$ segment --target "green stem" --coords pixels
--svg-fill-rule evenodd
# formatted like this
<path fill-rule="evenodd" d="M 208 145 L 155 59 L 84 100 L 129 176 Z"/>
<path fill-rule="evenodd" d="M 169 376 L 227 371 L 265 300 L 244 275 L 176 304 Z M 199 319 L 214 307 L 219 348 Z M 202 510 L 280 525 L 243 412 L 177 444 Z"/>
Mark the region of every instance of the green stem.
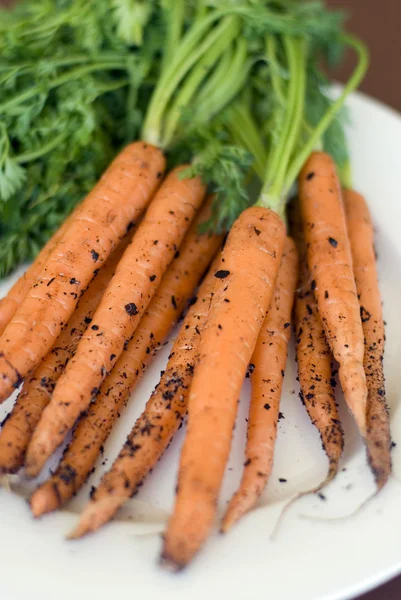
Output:
<path fill-rule="evenodd" d="M 266 54 L 269 66 L 270 66 L 270 75 L 272 84 L 273 92 L 278 101 L 279 104 L 284 105 L 286 100 L 282 77 L 280 77 L 277 71 L 277 44 L 276 39 L 274 35 L 268 35 L 266 39 Z"/>
<path fill-rule="evenodd" d="M 202 103 L 199 99 L 197 103 L 196 118 L 197 122 L 203 124 L 207 123 L 227 105 L 239 92 L 243 87 L 252 64 L 247 60 L 248 50 L 248 43 L 244 38 L 240 38 L 236 43 L 236 49 L 228 69 L 209 97 L 205 98 Z"/>
<path fill-rule="evenodd" d="M 53 60 L 46 59 L 45 63 L 47 67 L 57 68 L 86 63 L 93 63 L 93 58 L 89 55 L 73 55 L 60 59 Z M 29 62 L 17 64 L 8 64 L 0 65 L 0 72 L 12 69 L 19 71 L 26 69 L 28 70 L 33 68 L 37 68 L 41 61 L 37 61 L 35 62 Z M 110 53 L 100 53 L 96 55 L 96 62 L 105 62 L 110 61 L 114 63 L 117 61 L 122 61 L 126 60 L 126 56 Z"/>
<path fill-rule="evenodd" d="M 38 159 L 47 154 L 59 145 L 65 138 L 68 134 L 64 132 L 52 139 L 46 144 L 42 145 L 39 150 L 29 152 L 12 157 L 17 163 L 22 164 L 26 163 L 31 162 Z"/>
<path fill-rule="evenodd" d="M 255 161 L 254 168 L 259 178 L 263 181 L 266 165 L 266 153 L 261 138 L 260 133 L 248 109 L 243 104 L 237 103 L 231 109 L 231 114 L 229 118 L 230 122 L 230 129 L 233 133 L 253 156 Z"/>
<path fill-rule="evenodd" d="M 284 182 L 289 163 L 296 146 L 302 126 L 304 112 L 306 85 L 306 59 L 305 42 L 301 40 L 297 43 L 295 40 L 291 42 L 293 58 L 296 62 L 296 69 L 298 74 L 297 79 L 297 93 L 292 113 L 292 123 L 287 137 L 285 146 L 275 178 L 274 183 L 271 187 L 270 194 L 274 197 L 282 199 Z"/>
<path fill-rule="evenodd" d="M 82 76 L 94 71 L 117 70 L 126 70 L 126 63 L 116 62 L 115 64 L 106 62 L 107 63 L 98 63 L 73 70 L 54 79 L 47 87 L 45 91 L 49 91 L 74 79 L 78 79 Z M 42 92 L 40 86 L 38 85 L 15 96 L 9 100 L 1 104 L 0 105 L 0 114 L 5 112 L 14 106 L 20 104 L 29 100 Z"/>
<path fill-rule="evenodd" d="M 227 47 L 234 39 L 238 33 L 238 23 L 227 19 L 224 23 L 224 27 L 220 36 L 215 43 L 209 49 L 200 60 L 185 82 L 174 101 L 172 106 L 168 111 L 166 119 L 165 129 L 161 144 L 163 148 L 167 147 L 172 140 L 178 123 L 183 110 L 187 107 L 201 83 L 207 76 Z"/>
<path fill-rule="evenodd" d="M 353 185 L 352 176 L 352 169 L 350 161 L 349 160 L 340 168 L 339 169 L 339 175 L 342 186 L 343 187 L 347 189 L 352 189 Z"/>
<path fill-rule="evenodd" d="M 170 64 L 181 38 L 185 14 L 185 0 L 174 0 L 168 3 L 165 10 L 165 16 L 168 21 L 168 29 L 167 38 L 164 49 L 161 72 Z"/>
<path fill-rule="evenodd" d="M 350 35 L 343 36 L 343 41 L 350 47 L 354 49 L 358 57 L 358 63 L 351 77 L 345 86 L 340 96 L 330 107 L 324 116 L 316 127 L 306 143 L 291 163 L 285 181 L 285 189 L 288 193 L 297 177 L 303 165 L 313 150 L 316 144 L 330 125 L 337 114 L 343 106 L 349 94 L 353 92 L 358 87 L 366 73 L 369 62 L 369 54 L 366 46 L 362 41 Z"/>
<path fill-rule="evenodd" d="M 274 184 L 276 175 L 279 170 L 286 150 L 287 140 L 290 134 L 293 121 L 293 116 L 296 110 L 298 79 L 299 73 L 296 52 L 289 36 L 284 36 L 284 46 L 287 58 L 289 73 L 289 81 L 287 93 L 287 100 L 285 106 L 285 116 L 279 139 L 276 145 L 272 150 L 267 162 L 263 188 L 261 194 L 260 203 L 263 205 L 270 202 L 277 203 L 279 198 L 274 199 L 270 197 L 270 191 Z"/>
<path fill-rule="evenodd" d="M 238 22 L 236 18 L 229 16 L 225 18 L 204 38 L 205 31 L 221 15 L 221 11 L 215 11 L 201 23 L 196 23 L 183 39 L 173 61 L 161 76 L 155 90 L 148 108 L 143 128 L 142 138 L 152 144 L 159 145 L 161 140 L 161 133 L 163 118 L 169 102 L 183 79 L 197 61 L 225 34 L 225 30 L 234 22 Z"/>

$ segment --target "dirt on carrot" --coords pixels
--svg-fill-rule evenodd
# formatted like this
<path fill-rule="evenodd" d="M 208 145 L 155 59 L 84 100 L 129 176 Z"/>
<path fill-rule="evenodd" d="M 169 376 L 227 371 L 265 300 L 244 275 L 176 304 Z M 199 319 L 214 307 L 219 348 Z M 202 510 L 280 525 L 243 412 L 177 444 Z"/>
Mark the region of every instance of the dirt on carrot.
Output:
<path fill-rule="evenodd" d="M 267 483 L 272 469 L 282 387 L 287 357 L 288 345 L 291 335 L 291 318 L 295 292 L 298 278 L 298 255 L 293 239 L 286 237 L 279 271 L 276 281 L 273 299 L 264 321 L 252 356 L 250 374 L 252 385 L 252 392 L 248 422 L 244 469 L 239 488 L 231 500 L 223 519 L 221 530 L 226 532 L 245 514 L 253 508 Z"/>
<path fill-rule="evenodd" d="M 81 298 L 75 311 L 49 353 L 22 387 L 21 391 L 11 412 L 7 417 L 0 432 L 0 473 L 15 473 L 23 466 L 27 447 L 43 411 L 49 402 L 57 382 L 75 351 L 82 336 L 91 320 L 112 277 L 116 267 L 122 255 L 132 238 L 131 231 L 119 245 L 107 261 Z"/>
<path fill-rule="evenodd" d="M 181 425 L 186 414 L 189 391 L 194 371 L 199 344 L 199 334 L 207 318 L 215 279 L 214 274 L 219 264 L 219 257 L 214 262 L 199 291 L 196 302 L 191 306 L 172 349 L 166 369 L 147 404 L 144 411 L 135 424 L 114 464 L 108 473 L 103 478 L 70 537 L 77 538 L 96 530 L 110 520 L 127 499 L 134 495 L 146 477 L 161 457 Z"/>
<path fill-rule="evenodd" d="M 69 499 L 83 484 L 91 472 L 100 451 L 117 419 L 127 402 L 134 387 L 138 382 L 174 323 L 182 312 L 186 303 L 222 242 L 222 235 L 199 234 L 199 226 L 210 217 L 210 201 L 200 212 L 165 274 L 155 295 L 132 338 L 123 352 L 110 375 L 105 380 L 95 401 L 89 408 L 87 413 L 79 422 L 73 434 L 73 438 L 56 471 L 34 494 L 31 501 L 31 507 L 35 516 L 54 510 Z M 74 473 L 74 477 L 65 477 L 66 472 Z M 197 299 L 193 298 L 191 304 Z"/>
<path fill-rule="evenodd" d="M 339 364 L 339 376 L 346 402 L 356 421 L 362 437 L 366 438 L 366 416 L 367 394 L 366 380 L 363 363 L 364 353 L 364 339 L 358 299 L 352 266 L 352 260 L 346 225 L 340 185 L 333 160 L 326 153 L 316 152 L 310 156 L 299 177 L 300 202 L 308 265 L 319 313 L 331 351 Z"/>
<path fill-rule="evenodd" d="M 179 167 L 170 172 L 154 199 L 138 229 L 132 243 L 124 254 L 87 331 L 78 346 L 75 356 L 70 362 L 55 388 L 51 402 L 47 406 L 35 431 L 27 452 L 26 471 L 29 476 L 35 476 L 55 449 L 61 444 L 66 434 L 73 426 L 82 411 L 86 410 L 99 391 L 100 386 L 115 364 L 123 349 L 124 345 L 132 336 L 144 312 L 155 293 L 164 273 L 181 243 L 189 226 L 202 202 L 206 191 L 200 178 L 181 179 L 180 174 L 185 167 Z"/>
<path fill-rule="evenodd" d="M 367 430 L 366 441 L 368 460 L 376 481 L 379 490 L 384 486 L 388 479 L 392 469 L 391 452 L 391 437 L 388 408 L 386 398 L 383 362 L 385 339 L 381 297 L 378 282 L 374 245 L 374 230 L 368 207 L 363 196 L 352 190 L 347 189 L 343 191 L 353 263 L 353 268 L 358 296 L 365 342 L 364 357 L 364 366 L 366 375 L 368 392 L 367 403 Z"/>
<path fill-rule="evenodd" d="M 22 381 L 39 363 L 50 350 L 58 336 L 72 314 L 82 293 L 119 242 L 139 217 L 151 199 L 161 180 L 165 166 L 165 158 L 160 150 L 150 145 L 136 142 L 126 147 L 112 163 L 93 190 L 85 199 L 78 213 L 72 220 L 63 237 L 49 255 L 41 272 L 0 339 L 0 401 L 4 401 Z"/>
<path fill-rule="evenodd" d="M 214 520 L 219 492 L 230 449 L 239 393 L 267 310 L 270 304 L 281 257 L 285 234 L 283 223 L 276 213 L 261 207 L 253 207 L 244 211 L 234 224 L 225 244 L 219 268 L 215 273 L 215 285 L 209 316 L 201 335 L 199 355 L 189 397 L 188 427 L 181 456 L 175 507 L 166 532 L 161 560 L 165 567 L 177 570 L 188 564 L 207 538 Z"/>

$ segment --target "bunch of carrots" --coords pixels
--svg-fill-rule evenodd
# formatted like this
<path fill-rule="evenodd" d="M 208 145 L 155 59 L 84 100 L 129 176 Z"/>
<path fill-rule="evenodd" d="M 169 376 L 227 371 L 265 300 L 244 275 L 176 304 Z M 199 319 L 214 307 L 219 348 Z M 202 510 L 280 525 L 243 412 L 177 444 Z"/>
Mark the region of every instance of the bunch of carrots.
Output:
<path fill-rule="evenodd" d="M 243 476 L 221 524 L 224 533 L 255 505 L 271 474 L 281 395 L 291 331 L 295 328 L 301 397 L 313 423 L 318 428 L 330 466 L 323 487 L 337 474 L 344 439 L 334 394 L 336 369 L 347 404 L 366 444 L 368 459 L 380 490 L 391 472 L 389 419 L 385 398 L 383 370 L 384 331 L 373 246 L 373 228 L 365 200 L 352 189 L 347 163 L 332 149 L 344 142 L 339 115 L 348 94 L 358 86 L 367 68 L 366 49 L 360 41 L 343 33 L 340 20 L 331 20 L 322 5 L 285 1 L 253 3 L 199 2 L 195 15 L 179 0 L 175 1 L 165 33 L 166 55 L 150 94 L 141 140 L 130 143 L 119 153 L 95 186 L 41 251 L 34 262 L 0 302 L 0 402 L 19 388 L 18 397 L 0 432 L 0 471 L 5 474 L 24 470 L 26 477 L 36 477 L 71 430 L 73 435 L 55 472 L 33 493 L 29 504 L 35 518 L 63 506 L 86 482 L 106 440 L 135 387 L 172 328 L 184 312 L 164 373 L 114 462 L 95 491 L 70 537 L 76 538 L 102 527 L 137 491 L 188 416 L 177 481 L 175 505 L 163 539 L 162 564 L 177 571 L 187 565 L 204 544 L 213 527 L 221 484 L 230 450 L 240 388 L 248 372 L 252 383 Z M 338 99 L 332 100 L 323 92 L 319 61 L 345 46 L 351 46 L 358 54 L 358 65 Z M 298 190 L 287 217 L 286 203 Z"/>

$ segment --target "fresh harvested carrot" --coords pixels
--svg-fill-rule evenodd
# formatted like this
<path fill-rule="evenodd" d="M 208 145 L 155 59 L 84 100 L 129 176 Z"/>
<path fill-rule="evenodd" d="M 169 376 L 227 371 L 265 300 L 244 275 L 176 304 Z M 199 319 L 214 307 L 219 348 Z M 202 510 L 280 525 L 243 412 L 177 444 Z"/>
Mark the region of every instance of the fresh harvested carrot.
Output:
<path fill-rule="evenodd" d="M 353 261 L 353 267 L 360 307 L 365 342 L 364 365 L 367 381 L 368 394 L 367 405 L 367 432 L 366 441 L 369 463 L 373 472 L 379 490 L 385 485 L 392 470 L 391 453 L 391 436 L 389 420 L 389 413 L 385 393 L 385 385 L 383 369 L 383 360 L 385 336 L 380 292 L 378 282 L 374 245 L 374 231 L 368 207 L 364 198 L 354 190 L 344 190 L 344 200 L 348 225 L 348 233 L 350 241 Z"/>
<path fill-rule="evenodd" d="M 50 352 L 36 369 L 32 375 L 24 384 L 11 413 L 7 416 L 0 433 L 0 473 L 16 473 L 24 464 L 25 453 L 33 432 L 39 420 L 44 409 L 50 401 L 53 390 L 66 365 L 73 355 L 80 339 L 91 320 L 112 277 L 116 267 L 121 257 L 132 237 L 131 232 L 119 245 L 101 269 L 96 278 L 92 281 L 80 300 L 78 306 Z"/>
<path fill-rule="evenodd" d="M 36 278 L 39 275 L 51 252 L 62 238 L 70 222 L 80 209 L 82 205 L 79 205 L 72 214 L 61 226 L 54 234 L 41 250 L 34 261 L 12 287 L 4 298 L 0 299 L 0 336 L 2 335 L 6 327 L 25 298 Z"/>
<path fill-rule="evenodd" d="M 99 528 L 111 519 L 116 512 L 137 490 L 164 452 L 182 423 L 187 411 L 187 402 L 195 365 L 195 361 L 199 346 L 199 333 L 204 325 L 209 309 L 214 283 L 214 274 L 221 260 L 218 256 L 200 288 L 197 300 L 191 307 L 182 325 L 178 336 L 173 346 L 166 369 L 140 417 L 137 420 L 123 447 L 111 468 L 103 478 L 89 503 L 83 512 L 76 528 L 69 537 L 78 538 Z"/>
<path fill-rule="evenodd" d="M 205 187 L 200 178 L 180 179 L 180 173 L 187 167 L 183 166 L 172 171 L 160 188 L 137 231 L 132 243 L 124 254 L 87 331 L 78 346 L 75 356 L 70 362 L 55 388 L 51 402 L 47 406 L 33 435 L 26 457 L 26 471 L 29 476 L 35 476 L 72 427 L 82 411 L 87 409 L 91 401 L 97 394 L 102 382 L 115 364 L 123 349 L 124 343 L 130 339 L 155 292 L 167 267 L 171 261 L 200 205 L 205 193 Z"/>
<path fill-rule="evenodd" d="M 351 251 L 347 233 L 341 190 L 334 163 L 328 154 L 315 152 L 310 156 L 299 177 L 300 201 L 308 264 L 319 312 L 330 348 L 339 365 L 339 376 L 346 402 L 355 419 L 361 434 L 365 439 L 366 433 L 366 412 L 367 394 L 366 379 L 363 365 L 364 349 L 364 337 L 352 265 Z"/>
<path fill-rule="evenodd" d="M 344 445 L 344 436 L 335 399 L 335 382 L 332 371 L 332 356 L 321 321 L 313 291 L 311 287 L 311 279 L 306 264 L 303 263 L 300 285 L 296 300 L 295 320 L 296 326 L 296 348 L 298 368 L 298 375 L 301 389 L 300 396 L 312 422 L 317 428 L 320 434 L 323 448 L 328 458 L 329 464 L 329 470 L 326 478 L 319 488 L 330 482 L 337 474 Z"/>
<path fill-rule="evenodd" d="M 187 432 L 181 456 L 175 507 L 167 528 L 162 556 L 163 565 L 175 569 L 183 568 L 193 557 L 208 536 L 215 517 L 218 495 L 230 449 L 240 390 L 267 310 L 270 304 L 281 258 L 285 234 L 283 222 L 277 214 L 262 207 L 252 207 L 244 211 L 233 225 L 222 254 L 221 263 L 215 274 L 216 280 L 209 316 L 201 337 L 198 362 L 190 391 Z"/>
<path fill-rule="evenodd" d="M 139 216 L 151 199 L 160 181 L 165 165 L 165 158 L 159 149 L 141 142 L 130 144 L 116 158 L 95 187 L 85 199 L 78 213 L 73 219 L 62 239 L 51 252 L 40 274 L 0 339 L 0 401 L 4 401 L 8 396 L 39 363 L 49 351 L 73 312 L 81 295 L 97 271 L 103 264 L 131 225 Z"/>
<path fill-rule="evenodd" d="M 291 316 L 298 276 L 298 256 L 293 239 L 286 237 L 280 267 L 276 282 L 273 299 L 260 331 L 252 358 L 250 372 L 252 391 L 247 431 L 246 458 L 242 478 L 239 488 L 232 498 L 224 517 L 221 530 L 226 532 L 245 514 L 254 506 L 268 481 L 272 470 L 280 402 L 289 341 L 291 336 Z"/>
<path fill-rule="evenodd" d="M 81 487 L 91 472 L 100 451 L 120 413 L 128 401 L 130 393 L 143 374 L 146 367 L 153 358 L 157 349 L 164 339 L 182 311 L 188 298 L 206 269 L 221 243 L 223 236 L 199 234 L 198 226 L 209 218 L 210 206 L 208 202 L 193 224 L 182 244 L 179 252 L 167 270 L 155 295 L 126 349 L 121 355 L 109 377 L 104 382 L 96 401 L 89 407 L 87 415 L 81 418 L 74 432 L 72 441 L 65 453 L 56 472 L 33 495 L 31 501 L 32 512 L 36 517 L 57 508 L 71 498 Z"/>

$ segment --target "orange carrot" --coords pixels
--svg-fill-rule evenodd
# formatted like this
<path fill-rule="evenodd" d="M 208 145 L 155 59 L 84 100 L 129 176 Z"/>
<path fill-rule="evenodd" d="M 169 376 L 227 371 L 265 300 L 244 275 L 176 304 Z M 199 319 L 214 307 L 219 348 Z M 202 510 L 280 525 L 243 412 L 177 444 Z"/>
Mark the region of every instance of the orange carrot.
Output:
<path fill-rule="evenodd" d="M 34 493 L 31 500 L 32 513 L 36 516 L 54 510 L 71 498 L 81 487 L 91 472 L 100 451 L 120 413 L 128 401 L 130 393 L 143 374 L 146 367 L 154 356 L 156 351 L 181 313 L 189 296 L 203 274 L 222 241 L 222 236 L 199 234 L 198 229 L 200 224 L 208 219 L 211 204 L 207 203 L 193 224 L 182 244 L 179 252 L 167 270 L 155 295 L 126 349 L 120 357 L 111 373 L 104 382 L 96 401 L 88 408 L 88 414 L 80 420 L 74 432 L 72 441 L 65 453 L 58 468 L 51 478 Z"/>
<path fill-rule="evenodd" d="M 35 476 L 72 427 L 82 411 L 87 409 L 92 399 L 97 395 L 102 382 L 115 364 L 123 349 L 124 343 L 130 339 L 155 292 L 167 267 L 173 258 L 205 194 L 205 188 L 200 178 L 180 179 L 180 173 L 187 167 L 183 166 L 171 172 L 159 190 L 138 229 L 132 243 L 124 254 L 87 331 L 78 346 L 76 353 L 57 384 L 51 401 L 46 408 L 34 433 L 27 452 L 26 471 L 28 475 Z"/>
<path fill-rule="evenodd" d="M 291 336 L 291 316 L 298 275 L 298 257 L 293 239 L 286 237 L 280 267 L 276 282 L 273 299 L 264 321 L 252 356 L 250 373 L 252 384 L 252 394 L 249 413 L 244 469 L 239 488 L 232 498 L 224 517 L 221 530 L 226 532 L 244 515 L 254 506 L 267 483 L 272 470 L 280 402 L 289 341 Z"/>
<path fill-rule="evenodd" d="M 220 266 L 215 274 L 216 280 L 209 316 L 200 339 L 199 357 L 190 391 L 187 432 L 181 456 L 175 507 L 166 532 L 162 557 L 163 564 L 174 569 L 183 568 L 193 557 L 208 536 L 215 516 L 218 496 L 231 444 L 232 431 L 235 421 L 239 393 L 267 310 L 270 304 L 281 257 L 285 234 L 283 222 L 276 213 L 261 207 L 253 207 L 244 211 L 233 225 L 222 254 Z"/>
<path fill-rule="evenodd" d="M 73 218 L 61 240 L 51 252 L 41 272 L 23 302 L 6 328 L 0 340 L 0 401 L 4 401 L 8 396 L 39 363 L 49 351 L 73 312 L 81 295 L 97 271 L 104 263 L 132 223 L 137 219 L 152 197 L 160 181 L 165 165 L 165 158 L 159 149 L 141 142 L 130 144 L 118 155 L 90 194 L 86 197 L 77 215 Z"/>
<path fill-rule="evenodd" d="M 89 503 L 82 514 L 78 524 L 69 538 L 77 538 L 94 531 L 109 521 L 126 500 L 135 494 L 145 478 L 165 451 L 180 426 L 186 414 L 189 389 L 192 380 L 199 343 L 199 335 L 207 316 L 214 284 L 214 273 L 219 264 L 219 257 L 214 262 L 200 289 L 196 303 L 190 309 L 172 349 L 166 369 L 148 402 L 142 415 L 137 420 L 122 449 L 110 470 L 103 478 Z"/>
<path fill-rule="evenodd" d="M 392 443 L 389 420 L 389 414 L 386 400 L 383 367 L 383 360 L 385 336 L 380 292 L 378 282 L 374 246 L 374 232 L 369 210 L 364 198 L 354 190 L 344 190 L 344 197 L 353 262 L 353 267 L 360 307 L 365 342 L 364 365 L 367 381 L 368 394 L 367 405 L 367 434 L 366 439 L 368 459 L 379 490 L 385 485 L 392 470 L 392 464 L 390 452 Z"/>
<path fill-rule="evenodd" d="M 0 336 L 2 335 L 6 327 L 25 298 L 38 275 L 39 275 L 51 252 L 62 238 L 70 222 L 76 215 L 81 206 L 80 204 L 72 214 L 61 226 L 44 246 L 34 261 L 12 287 L 4 298 L 0 299 Z"/>
<path fill-rule="evenodd" d="M 332 371 L 332 356 L 326 338 L 311 285 L 311 279 L 305 263 L 303 265 L 299 291 L 297 295 L 295 311 L 298 373 L 301 391 L 300 397 L 308 413 L 312 423 L 316 426 L 320 434 L 323 448 L 329 460 L 329 470 L 326 478 L 319 489 L 333 479 L 337 473 L 344 445 L 344 438 L 335 398 L 335 384 Z"/>
<path fill-rule="evenodd" d="M 7 416 L 0 433 L 0 473 L 16 473 L 24 464 L 25 453 L 33 432 L 45 407 L 49 402 L 56 383 L 64 370 L 66 365 L 73 355 L 80 339 L 90 322 L 120 259 L 132 237 L 130 233 L 118 246 L 81 298 L 75 311 L 50 352 L 36 369 L 32 375 L 24 384 L 11 413 Z"/>
<path fill-rule="evenodd" d="M 339 365 L 339 376 L 346 402 L 356 421 L 362 436 L 366 437 L 366 408 L 367 394 L 366 379 L 363 365 L 364 349 L 364 338 L 358 300 L 353 272 L 350 245 L 348 239 L 340 186 L 333 160 L 325 153 L 313 153 L 302 170 L 299 178 L 300 200 L 307 254 L 308 266 L 319 312 L 330 348 Z"/>

